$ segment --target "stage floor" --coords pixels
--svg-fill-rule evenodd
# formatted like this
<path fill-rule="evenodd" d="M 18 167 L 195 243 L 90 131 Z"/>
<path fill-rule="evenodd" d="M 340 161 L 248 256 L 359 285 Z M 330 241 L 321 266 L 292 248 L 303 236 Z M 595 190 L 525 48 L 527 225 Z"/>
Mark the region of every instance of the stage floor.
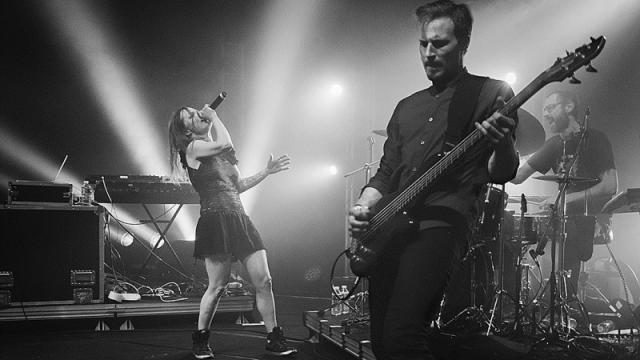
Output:
<path fill-rule="evenodd" d="M 579 359 L 606 360 L 640 360 L 640 333 L 636 330 L 626 330 L 591 336 L 573 335 L 564 341 L 546 341 L 547 334 L 539 332 L 535 335 L 513 334 L 500 335 L 486 334 L 486 329 L 476 330 L 476 324 L 468 323 L 466 327 L 459 322 L 456 327 L 433 333 L 428 339 L 430 348 L 438 359 L 447 360 L 474 359 L 500 360 L 522 359 L 527 360 Z M 330 342 L 355 358 L 363 360 L 375 360 L 369 339 L 369 325 L 365 314 L 344 314 L 335 316 L 331 315 L 329 310 L 324 309 L 319 311 L 307 311 L 303 313 L 303 324 L 318 338 Z M 446 330 L 459 330 L 455 334 Z"/>
<path fill-rule="evenodd" d="M 43 309 L 39 312 L 25 308 L 27 320 L 15 313 L 16 309 L 10 309 L 11 318 L 7 318 L 9 312 L 5 309 L 0 312 L 4 317 L 0 323 L 0 359 L 49 359 L 53 360 L 82 359 L 102 360 L 111 359 L 163 359 L 174 360 L 191 359 L 191 334 L 197 321 L 197 299 L 190 299 L 188 303 L 178 304 L 151 302 L 142 302 L 131 304 L 110 304 L 76 305 L 90 307 L 81 312 L 78 308 Z M 323 359 L 341 360 L 360 359 L 374 359 L 368 340 L 368 323 L 347 315 L 335 316 L 318 312 L 330 305 L 329 299 L 308 297 L 277 296 L 276 300 L 279 324 L 285 328 L 285 334 L 301 352 L 294 358 L 300 360 Z M 617 349 L 616 354 L 593 351 L 596 345 L 588 339 L 572 341 L 572 345 L 564 347 L 545 345 L 532 346 L 531 339 L 511 339 L 494 336 L 471 335 L 463 336 L 439 335 L 430 339 L 435 352 L 444 360 L 475 359 L 523 359 L 527 360 L 580 359 L 637 360 L 625 347 L 637 346 L 637 337 L 611 338 L 610 342 L 598 341 L 599 349 Z M 272 359 L 264 353 L 264 326 L 249 323 L 255 316 L 252 299 L 226 299 L 222 304 L 229 310 L 217 314 L 213 324 L 211 342 L 218 360 L 237 359 Z M 109 328 L 96 329 L 101 320 Z M 244 311 L 248 303 L 252 311 Z"/>

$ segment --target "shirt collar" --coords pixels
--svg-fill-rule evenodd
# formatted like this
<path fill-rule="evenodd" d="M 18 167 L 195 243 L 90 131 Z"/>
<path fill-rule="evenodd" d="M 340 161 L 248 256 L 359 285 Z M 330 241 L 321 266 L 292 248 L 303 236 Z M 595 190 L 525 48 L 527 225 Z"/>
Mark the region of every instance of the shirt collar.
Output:
<path fill-rule="evenodd" d="M 435 96 L 439 94 L 441 94 L 450 89 L 454 89 L 459 83 L 462 79 L 464 77 L 468 74 L 467 68 L 463 67 L 462 71 L 454 78 L 451 80 L 443 90 L 438 92 L 434 85 L 430 86 L 427 90 L 431 95 Z"/>

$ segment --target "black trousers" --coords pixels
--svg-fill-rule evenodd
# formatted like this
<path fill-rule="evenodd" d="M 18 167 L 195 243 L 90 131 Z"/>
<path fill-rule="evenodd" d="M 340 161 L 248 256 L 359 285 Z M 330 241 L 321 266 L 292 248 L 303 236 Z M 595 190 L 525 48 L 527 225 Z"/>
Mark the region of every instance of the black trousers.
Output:
<path fill-rule="evenodd" d="M 442 296 L 451 273 L 455 267 L 459 265 L 466 249 L 466 240 L 456 229 L 448 227 L 424 229 L 418 233 L 391 244 L 380 260 L 380 264 L 370 278 L 369 293 L 371 324 L 371 340 L 374 353 L 378 360 L 401 359 L 405 360 L 422 359 L 434 359 L 427 343 L 427 337 L 430 324 L 437 314 Z"/>

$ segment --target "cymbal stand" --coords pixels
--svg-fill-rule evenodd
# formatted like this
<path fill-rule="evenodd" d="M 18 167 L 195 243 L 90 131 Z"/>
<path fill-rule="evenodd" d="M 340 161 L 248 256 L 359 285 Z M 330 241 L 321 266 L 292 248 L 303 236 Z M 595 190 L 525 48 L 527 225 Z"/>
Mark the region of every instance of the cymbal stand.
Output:
<path fill-rule="evenodd" d="M 441 302 L 441 307 L 436 322 L 437 327 L 441 329 L 447 329 L 461 321 L 465 321 L 465 326 L 466 330 L 480 328 L 488 326 L 487 333 L 493 328 L 492 321 L 486 314 L 482 304 L 478 305 L 478 292 L 479 284 L 477 280 L 477 272 L 478 258 L 481 254 L 481 249 L 485 245 L 472 246 L 464 259 L 470 261 L 469 272 L 469 293 L 470 305 L 458 313 L 452 318 L 445 323 L 442 322 L 443 309 L 448 301 L 446 293 Z"/>
<path fill-rule="evenodd" d="M 576 164 L 577 156 L 570 158 L 570 166 L 566 167 L 566 162 L 568 157 L 566 153 L 566 141 L 563 139 L 563 150 L 559 172 L 563 176 L 559 183 L 559 190 L 554 203 L 551 209 L 552 233 L 551 240 L 551 270 L 549 279 L 550 297 L 549 311 L 550 321 L 550 340 L 555 341 L 559 340 L 560 336 L 555 322 L 556 308 L 559 305 L 560 324 L 566 324 L 567 328 L 569 327 L 569 322 L 566 297 L 566 286 L 564 262 L 564 247 L 567 239 L 566 226 L 567 216 L 566 192 L 568 187 L 571 182 L 571 177 L 575 170 L 574 165 Z M 582 140 L 585 136 L 582 136 L 576 150 L 579 150 Z M 558 248 L 558 230 L 560 233 L 560 245 Z M 558 279 L 562 280 L 560 289 L 558 286 Z M 559 303 L 555 303 L 558 299 Z"/>
<path fill-rule="evenodd" d="M 515 311 L 514 332 L 519 335 L 523 334 L 522 319 L 523 315 L 525 314 L 523 306 L 524 304 L 522 300 L 522 278 L 523 240 L 525 237 L 525 225 L 524 223 L 525 219 L 524 215 L 527 211 L 527 201 L 525 195 L 521 194 L 520 220 L 519 251 L 516 259 L 515 294 Z M 528 279 L 526 283 L 527 287 L 525 290 L 528 295 Z"/>
<path fill-rule="evenodd" d="M 504 294 L 515 303 L 519 300 L 516 299 L 504 289 L 505 256 L 505 243 L 504 238 L 502 235 L 502 229 L 504 218 L 504 211 L 500 211 L 501 215 L 499 220 L 496 235 L 496 240 L 498 243 L 498 278 L 494 285 L 498 288 L 494 293 L 494 300 L 492 308 L 490 312 L 491 316 L 487 322 L 488 326 L 486 330 L 486 335 L 489 335 L 492 329 L 500 331 L 499 327 L 494 325 L 496 322 L 501 325 L 503 318 L 503 305 L 502 298 Z M 504 183 L 501 187 L 501 194 L 506 195 Z M 505 205 L 504 200 L 504 197 L 501 201 L 501 209 L 504 210 Z"/>

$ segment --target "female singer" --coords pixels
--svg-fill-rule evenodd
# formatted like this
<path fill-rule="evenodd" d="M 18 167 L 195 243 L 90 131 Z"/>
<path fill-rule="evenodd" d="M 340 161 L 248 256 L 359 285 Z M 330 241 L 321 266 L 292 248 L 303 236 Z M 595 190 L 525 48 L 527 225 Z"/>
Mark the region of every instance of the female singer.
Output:
<path fill-rule="evenodd" d="M 255 186 L 268 176 L 289 168 L 290 159 L 286 154 L 275 159 L 270 155 L 265 168 L 253 176 L 241 178 L 236 164 L 238 163 L 229 133 L 213 109 L 206 105 L 200 110 L 184 106 L 176 111 L 169 123 L 170 162 L 173 173 L 186 170 L 192 184 L 199 195 L 201 207 L 196 232 L 194 257 L 204 260 L 209 283 L 200 303 L 197 331 L 193 332 L 193 353 L 197 359 L 213 359 L 213 353 L 209 345 L 210 326 L 220 299 L 224 293 L 229 280 L 232 261 L 241 261 L 255 287 L 257 308 L 262 317 L 267 333 L 266 350 L 269 354 L 281 356 L 294 354 L 298 350 L 287 345 L 281 328 L 277 326 L 271 276 L 269 271 L 265 247 L 258 232 L 244 210 L 239 194 Z"/>

